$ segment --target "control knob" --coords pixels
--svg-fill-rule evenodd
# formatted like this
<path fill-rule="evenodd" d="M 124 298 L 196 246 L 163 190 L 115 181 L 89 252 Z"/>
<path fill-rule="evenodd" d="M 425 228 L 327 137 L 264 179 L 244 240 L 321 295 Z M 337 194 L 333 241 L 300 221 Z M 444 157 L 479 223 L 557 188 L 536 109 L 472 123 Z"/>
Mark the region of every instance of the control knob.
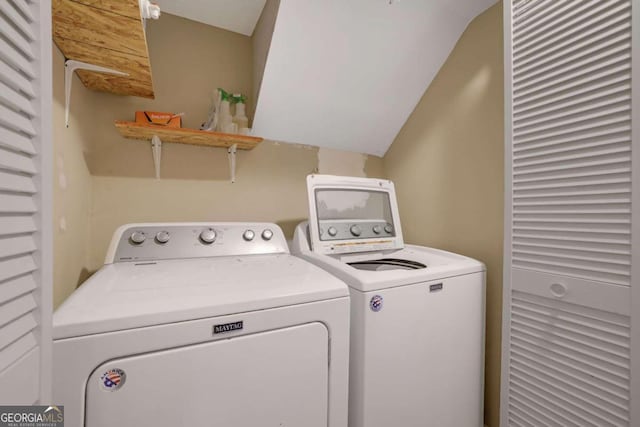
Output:
<path fill-rule="evenodd" d="M 393 231 L 393 227 L 389 224 L 387 224 L 384 228 L 385 232 L 389 234 L 391 234 Z"/>
<path fill-rule="evenodd" d="M 382 227 L 379 225 L 375 225 L 373 228 L 373 232 L 376 234 L 380 234 L 382 230 Z"/>
<path fill-rule="evenodd" d="M 262 239 L 268 241 L 272 239 L 273 235 L 273 233 L 271 229 L 264 229 L 261 235 Z"/>
<path fill-rule="evenodd" d="M 144 232 L 139 231 L 135 231 L 130 235 L 130 240 L 133 244 L 138 245 L 142 244 L 146 239 L 146 236 Z"/>
<path fill-rule="evenodd" d="M 360 227 L 357 225 L 353 225 L 350 227 L 350 231 L 353 236 L 360 236 L 362 231 Z"/>
<path fill-rule="evenodd" d="M 155 239 L 157 243 L 163 244 L 167 243 L 170 239 L 170 235 L 169 232 L 165 231 L 161 231 L 156 234 Z"/>
<path fill-rule="evenodd" d="M 252 230 L 249 229 L 245 231 L 242 236 L 245 241 L 251 241 L 253 240 L 255 236 L 255 232 Z"/>
<path fill-rule="evenodd" d="M 200 234 L 199 237 L 202 243 L 207 244 L 212 244 L 216 239 L 217 235 L 214 229 L 211 228 L 203 230 Z"/>
<path fill-rule="evenodd" d="M 330 236 L 335 237 L 337 234 L 337 229 L 335 227 L 331 226 L 327 231 Z"/>

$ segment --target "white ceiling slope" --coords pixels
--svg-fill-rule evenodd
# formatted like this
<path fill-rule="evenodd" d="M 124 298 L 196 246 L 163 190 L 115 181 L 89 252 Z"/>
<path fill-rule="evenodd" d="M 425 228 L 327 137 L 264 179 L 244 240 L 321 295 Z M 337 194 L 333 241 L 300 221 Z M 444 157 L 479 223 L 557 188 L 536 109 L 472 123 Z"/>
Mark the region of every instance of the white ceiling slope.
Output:
<path fill-rule="evenodd" d="M 249 36 L 251 36 L 265 4 L 266 0 L 152 0 L 152 2 L 158 4 L 163 12 L 179 16 Z"/>
<path fill-rule="evenodd" d="M 254 134 L 279 141 L 299 143 L 383 156 L 391 144 L 470 21 L 496 1 L 492 0 L 390 0 L 281 0 L 261 87 L 253 126 Z"/>

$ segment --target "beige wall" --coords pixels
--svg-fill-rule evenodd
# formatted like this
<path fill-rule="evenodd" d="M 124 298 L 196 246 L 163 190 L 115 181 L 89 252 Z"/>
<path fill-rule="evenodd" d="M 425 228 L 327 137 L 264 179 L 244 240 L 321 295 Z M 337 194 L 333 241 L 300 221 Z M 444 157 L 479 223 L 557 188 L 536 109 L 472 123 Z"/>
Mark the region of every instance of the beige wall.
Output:
<path fill-rule="evenodd" d="M 99 100 L 91 108 L 93 116 L 90 125 L 94 130 L 88 160 L 91 175 L 130 177 L 154 177 L 152 160 L 149 142 L 126 139 L 120 136 L 113 125 L 114 120 L 133 120 L 135 110 L 184 112 L 183 127 L 198 128 L 206 119 L 214 91 L 219 87 L 231 92 L 238 92 L 250 95 L 252 90 L 252 45 L 249 37 L 164 13 L 159 20 L 147 22 L 147 37 L 153 77 L 155 100 L 102 93 Z M 221 179 L 226 176 L 226 152 L 222 149 L 189 146 L 178 144 L 165 144 L 163 148 L 162 169 L 162 178 L 193 179 Z M 252 115 L 254 100 L 249 99 L 247 105 L 248 115 Z"/>
<path fill-rule="evenodd" d="M 90 119 L 88 110 L 95 102 L 94 95 L 84 88 L 78 78 L 74 76 L 72 99 L 74 112 L 70 117 L 70 127 L 66 128 L 64 122 L 64 58 L 58 49 L 53 47 L 53 102 L 52 111 L 54 154 L 54 174 L 53 178 L 54 198 L 54 292 L 53 296 L 54 306 L 58 306 L 75 288 L 78 284 L 86 278 L 89 259 L 86 249 L 88 244 L 90 225 L 89 214 L 91 207 L 91 177 L 85 159 L 91 139 L 90 128 L 81 125 L 82 121 Z"/>
<path fill-rule="evenodd" d="M 257 149 L 238 157 L 237 181 L 231 185 L 226 176 L 221 180 L 134 179 L 119 177 L 94 177 L 91 221 L 93 233 L 90 248 L 90 269 L 98 269 L 103 262 L 109 240 L 114 230 L 123 223 L 161 221 L 266 221 L 279 223 L 287 236 L 292 237 L 294 228 L 299 222 L 307 218 L 306 176 L 319 170 L 323 172 L 317 148 L 269 142 L 264 142 Z M 381 176 L 382 164 L 381 158 L 338 152 L 352 161 L 342 165 L 341 172 L 351 175 Z M 223 168 L 226 175 L 228 169 L 224 164 Z"/>
<path fill-rule="evenodd" d="M 155 180 L 150 146 L 148 142 L 130 140 L 120 137 L 112 124 L 115 119 L 133 119 L 134 110 L 185 112 L 184 127 L 197 127 L 207 114 L 211 91 L 218 86 L 248 94 L 252 91 L 252 45 L 251 38 L 163 13 L 160 21 L 148 23 L 148 40 L 154 78 L 156 101 L 89 91 L 76 79 L 73 89 L 70 127 L 65 130 L 63 120 L 64 94 L 63 57 L 54 49 L 54 141 L 59 158 L 57 175 L 64 171 L 66 186 L 56 185 L 55 200 L 55 225 L 65 219 L 67 229 L 58 228 L 55 237 L 55 307 L 59 305 L 88 274 L 101 266 L 113 231 L 120 225 L 128 222 L 253 220 L 277 222 L 290 237 L 296 224 L 307 216 L 305 176 L 314 172 L 337 172 L 356 175 L 382 176 L 382 158 L 266 141 L 251 151 L 238 151 L 236 183 L 229 183 L 229 167 L 226 149 L 172 144 L 163 144 L 161 180 Z M 341 160 L 331 169 L 319 160 L 328 156 Z"/>
<path fill-rule="evenodd" d="M 502 6 L 498 3 L 472 21 L 383 159 L 386 174 L 396 185 L 404 235 L 408 242 L 441 248 L 473 257 L 487 264 L 487 298 L 485 419 L 488 427 L 497 427 L 499 423 L 499 401 L 501 314 L 503 216 L 503 99 Z"/>

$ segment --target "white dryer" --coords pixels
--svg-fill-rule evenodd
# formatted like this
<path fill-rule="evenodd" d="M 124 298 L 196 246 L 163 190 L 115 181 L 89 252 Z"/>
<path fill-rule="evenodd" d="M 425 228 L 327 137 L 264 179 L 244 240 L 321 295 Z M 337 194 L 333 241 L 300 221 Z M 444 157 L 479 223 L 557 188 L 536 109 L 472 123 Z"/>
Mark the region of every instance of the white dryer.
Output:
<path fill-rule="evenodd" d="M 244 427 L 267 426 L 347 427 L 349 292 L 344 283 L 315 266 L 289 254 L 285 238 L 278 225 L 263 223 L 172 223 L 166 224 L 134 224 L 121 227 L 114 235 L 105 265 L 73 294 L 54 314 L 54 402 L 64 406 L 67 427 L 133 426 L 223 426 Z"/>
<path fill-rule="evenodd" d="M 311 175 L 307 179 L 310 211 L 309 222 L 297 226 L 291 252 L 321 267 L 347 283 L 351 294 L 351 323 L 349 427 L 481 427 L 483 423 L 485 269 L 482 263 L 463 256 L 435 249 L 404 244 L 393 183 L 387 180 Z"/>

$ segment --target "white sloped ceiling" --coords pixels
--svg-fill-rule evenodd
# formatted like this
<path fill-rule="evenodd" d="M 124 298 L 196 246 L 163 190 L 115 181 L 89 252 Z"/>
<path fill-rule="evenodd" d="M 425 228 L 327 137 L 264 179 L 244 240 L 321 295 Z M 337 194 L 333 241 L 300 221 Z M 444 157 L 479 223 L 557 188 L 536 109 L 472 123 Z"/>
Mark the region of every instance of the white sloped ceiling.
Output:
<path fill-rule="evenodd" d="M 249 36 L 253 33 L 256 23 L 264 7 L 266 0 L 152 0 L 152 3 L 158 4 L 163 12 L 172 14 L 217 27 Z"/>
<path fill-rule="evenodd" d="M 496 1 L 489 0 L 281 0 L 262 81 L 253 126 L 254 134 L 270 139 L 383 156 L 470 21 Z"/>

